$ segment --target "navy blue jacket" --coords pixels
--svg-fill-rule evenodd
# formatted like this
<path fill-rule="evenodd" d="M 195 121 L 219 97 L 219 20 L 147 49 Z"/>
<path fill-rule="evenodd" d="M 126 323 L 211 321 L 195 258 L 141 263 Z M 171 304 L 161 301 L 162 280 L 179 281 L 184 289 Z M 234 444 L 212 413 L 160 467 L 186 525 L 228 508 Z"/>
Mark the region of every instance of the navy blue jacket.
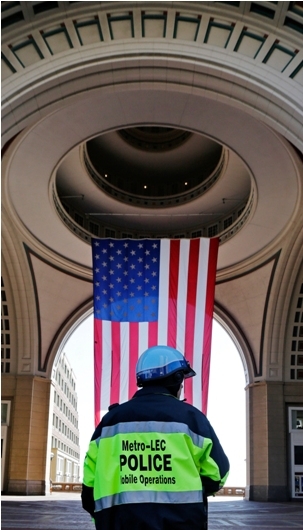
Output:
<path fill-rule="evenodd" d="M 221 488 L 229 470 L 229 462 L 212 427 L 204 414 L 191 405 L 179 400 L 170 394 L 166 388 L 158 386 L 146 387 L 136 392 L 133 398 L 124 404 L 113 406 L 103 418 L 92 436 L 92 440 L 98 440 L 104 428 L 127 422 L 140 422 L 153 421 L 169 423 L 174 422 L 187 425 L 192 432 L 202 437 L 212 440 L 211 450 L 208 457 L 213 460 L 218 467 L 221 480 L 215 481 L 205 475 L 201 478 L 202 482 L 204 498 L 204 502 L 177 503 L 173 504 L 167 503 L 129 503 L 115 505 L 95 512 L 95 506 L 93 494 L 93 488 L 83 484 L 82 495 L 82 507 L 89 512 L 95 520 L 97 530 L 128 530 L 132 528 L 139 530 L 201 530 L 205 528 L 207 522 L 206 497 L 215 493 Z"/>

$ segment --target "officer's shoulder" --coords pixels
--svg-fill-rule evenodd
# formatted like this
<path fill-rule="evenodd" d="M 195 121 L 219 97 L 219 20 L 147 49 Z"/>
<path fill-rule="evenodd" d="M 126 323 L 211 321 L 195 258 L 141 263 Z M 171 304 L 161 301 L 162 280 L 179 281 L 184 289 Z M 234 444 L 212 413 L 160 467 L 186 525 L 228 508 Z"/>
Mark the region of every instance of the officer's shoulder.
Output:
<path fill-rule="evenodd" d="M 202 419 L 207 419 L 204 413 L 199 409 L 193 405 L 184 400 L 181 401 L 181 402 L 186 409 L 193 414 L 198 417 Z"/>
<path fill-rule="evenodd" d="M 117 403 L 116 403 L 109 405 L 108 410 L 109 411 L 110 411 L 115 408 L 119 406 L 121 404 Z"/>

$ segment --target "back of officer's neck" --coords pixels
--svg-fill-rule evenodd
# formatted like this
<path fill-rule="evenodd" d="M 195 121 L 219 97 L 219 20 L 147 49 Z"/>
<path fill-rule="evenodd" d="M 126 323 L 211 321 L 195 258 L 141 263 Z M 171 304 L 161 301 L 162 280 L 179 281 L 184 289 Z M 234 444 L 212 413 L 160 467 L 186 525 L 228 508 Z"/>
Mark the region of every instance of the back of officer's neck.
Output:
<path fill-rule="evenodd" d="M 143 385 L 142 389 L 144 392 L 144 394 L 152 394 L 154 393 L 169 394 L 175 397 L 177 397 L 178 392 L 180 387 L 180 384 L 175 385 L 171 386 L 164 386 L 159 383 L 159 384 L 154 383 L 154 384 Z"/>

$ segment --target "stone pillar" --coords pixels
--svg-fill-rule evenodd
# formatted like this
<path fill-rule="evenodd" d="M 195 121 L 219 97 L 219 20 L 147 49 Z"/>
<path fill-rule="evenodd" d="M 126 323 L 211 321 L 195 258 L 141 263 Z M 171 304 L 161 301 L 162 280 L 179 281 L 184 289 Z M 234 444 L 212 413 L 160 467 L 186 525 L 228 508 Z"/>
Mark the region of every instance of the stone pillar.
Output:
<path fill-rule="evenodd" d="M 284 388 L 283 383 L 275 382 L 260 382 L 248 386 L 249 397 L 249 471 L 250 479 L 249 500 L 260 501 L 284 501 L 289 500 L 289 496 L 287 480 L 287 423 L 285 415 Z"/>
<path fill-rule="evenodd" d="M 50 394 L 50 389 L 51 381 L 40 377 L 32 376 L 17 376 L 12 414 L 10 445 L 8 489 L 8 494 L 33 495 L 45 495 L 48 488 L 49 478 L 46 476 L 47 472 L 47 448 Z"/>

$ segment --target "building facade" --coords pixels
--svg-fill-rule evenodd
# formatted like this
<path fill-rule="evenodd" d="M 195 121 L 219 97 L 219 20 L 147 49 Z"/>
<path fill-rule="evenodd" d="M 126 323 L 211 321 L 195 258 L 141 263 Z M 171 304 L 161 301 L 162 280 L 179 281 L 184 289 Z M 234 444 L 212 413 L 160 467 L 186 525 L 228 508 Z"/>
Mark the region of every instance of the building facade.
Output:
<path fill-rule="evenodd" d="M 53 370 L 52 380 L 54 387 L 53 396 L 52 419 L 51 448 L 51 463 L 50 478 L 52 482 L 76 483 L 80 483 L 80 453 L 77 404 L 78 399 L 76 389 L 76 378 L 68 359 L 63 352 Z"/>
<path fill-rule="evenodd" d="M 303 98 L 303 52 L 302 48 L 303 14 L 301 2 L 2 2 L 2 393 L 5 439 L 3 491 L 25 494 L 46 493 L 50 476 L 52 380 L 55 359 L 64 349 L 66 337 L 92 309 L 91 237 L 220 237 L 214 317 L 225 327 L 237 346 L 246 373 L 248 500 L 286 500 L 303 496 L 302 430 L 297 427 L 302 419 L 303 399 L 303 195 Z"/>

